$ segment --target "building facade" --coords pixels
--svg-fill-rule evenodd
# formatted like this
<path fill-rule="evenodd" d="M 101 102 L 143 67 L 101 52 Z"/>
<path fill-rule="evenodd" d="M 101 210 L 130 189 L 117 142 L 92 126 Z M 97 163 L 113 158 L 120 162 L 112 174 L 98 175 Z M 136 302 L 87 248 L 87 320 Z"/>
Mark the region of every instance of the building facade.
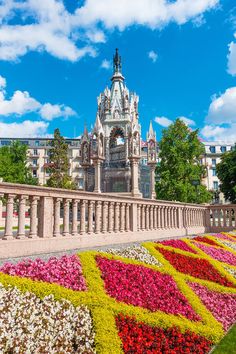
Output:
<path fill-rule="evenodd" d="M 131 93 L 126 86 L 121 66 L 121 59 L 117 49 L 113 59 L 113 72 L 110 88 L 106 87 L 97 100 L 97 113 L 94 128 L 90 133 L 85 127 L 82 137 L 78 139 L 66 139 L 68 146 L 69 174 L 75 182 L 79 190 L 113 193 L 130 193 L 134 196 L 155 197 L 155 166 L 159 162 L 158 153 L 158 144 L 156 140 L 156 136 L 151 123 L 147 135 L 147 141 L 141 140 L 141 125 L 139 121 L 138 103 L 139 99 L 136 93 Z M 50 162 L 49 158 L 50 144 L 51 139 L 41 138 L 1 138 L 0 139 L 0 147 L 10 145 L 14 139 L 28 146 L 28 165 L 32 172 L 33 177 L 38 178 L 39 185 L 46 185 L 49 175 L 48 168 Z M 222 144 L 218 142 L 203 142 L 205 149 L 205 153 L 201 161 L 206 167 L 206 175 L 202 181 L 214 195 L 213 202 L 225 203 L 223 196 L 219 191 L 220 182 L 216 174 L 216 166 L 224 152 L 229 151 L 233 148 L 234 144 Z"/>

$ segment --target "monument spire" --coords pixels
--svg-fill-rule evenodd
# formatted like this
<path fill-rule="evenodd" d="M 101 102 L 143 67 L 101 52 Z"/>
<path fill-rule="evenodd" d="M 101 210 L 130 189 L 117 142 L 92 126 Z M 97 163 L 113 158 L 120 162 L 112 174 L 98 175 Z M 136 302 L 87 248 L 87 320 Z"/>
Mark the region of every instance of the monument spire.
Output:
<path fill-rule="evenodd" d="M 119 72 L 120 74 L 121 72 L 121 67 L 122 69 L 121 60 L 121 56 L 119 56 L 118 48 L 116 48 L 116 51 L 114 56 L 113 57 L 113 66 L 114 74 Z"/>

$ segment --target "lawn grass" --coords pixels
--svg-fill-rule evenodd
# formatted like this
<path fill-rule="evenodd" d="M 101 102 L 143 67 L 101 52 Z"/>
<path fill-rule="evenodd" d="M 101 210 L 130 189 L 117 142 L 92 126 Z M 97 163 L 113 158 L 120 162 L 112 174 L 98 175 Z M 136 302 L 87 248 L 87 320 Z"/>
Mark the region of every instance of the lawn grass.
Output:
<path fill-rule="evenodd" d="M 212 354 L 236 354 L 236 325 L 234 325 L 227 334 L 219 343 L 212 352 Z"/>

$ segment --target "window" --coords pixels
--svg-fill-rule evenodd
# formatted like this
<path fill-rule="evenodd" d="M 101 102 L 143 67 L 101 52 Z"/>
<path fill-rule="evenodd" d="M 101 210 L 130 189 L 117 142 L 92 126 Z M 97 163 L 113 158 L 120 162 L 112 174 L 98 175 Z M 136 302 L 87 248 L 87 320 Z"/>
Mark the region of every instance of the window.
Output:
<path fill-rule="evenodd" d="M 212 176 L 216 176 L 216 168 L 212 168 Z"/>
<path fill-rule="evenodd" d="M 213 181 L 213 188 L 214 190 L 218 190 L 219 185 L 218 182 L 219 181 Z"/>
<path fill-rule="evenodd" d="M 226 152 L 226 146 L 221 146 L 221 148 L 220 148 L 222 153 Z"/>
<path fill-rule="evenodd" d="M 37 170 L 33 170 L 33 177 L 37 177 Z"/>
<path fill-rule="evenodd" d="M 6 140 L 2 140 L 1 143 L 2 146 L 7 146 L 11 145 L 11 141 Z"/>
<path fill-rule="evenodd" d="M 212 159 L 212 166 L 216 166 L 216 159 Z"/>
<path fill-rule="evenodd" d="M 35 141 L 35 146 L 39 146 L 39 141 Z"/>
<path fill-rule="evenodd" d="M 38 155 L 38 150 L 36 149 L 34 149 L 34 153 L 33 151 L 34 155 Z"/>
<path fill-rule="evenodd" d="M 216 147 L 214 146 L 210 146 L 210 151 L 211 153 L 215 153 L 216 151 Z"/>
<path fill-rule="evenodd" d="M 34 165 L 32 166 L 37 166 L 37 159 L 33 159 L 32 164 Z"/>

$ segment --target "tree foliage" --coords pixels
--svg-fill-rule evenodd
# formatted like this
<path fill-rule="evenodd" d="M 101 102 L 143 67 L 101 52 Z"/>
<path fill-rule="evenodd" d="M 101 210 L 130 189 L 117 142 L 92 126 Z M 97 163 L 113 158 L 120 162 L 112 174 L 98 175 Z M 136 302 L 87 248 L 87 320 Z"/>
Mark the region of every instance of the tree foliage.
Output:
<path fill-rule="evenodd" d="M 50 160 L 49 168 L 48 169 L 50 173 L 50 177 L 47 182 L 47 186 L 57 188 L 76 189 L 76 186 L 69 175 L 69 167 L 68 150 L 68 146 L 63 136 L 61 136 L 59 129 L 55 129 L 54 134 L 54 138 L 51 143 L 50 156 L 49 160 Z"/>
<path fill-rule="evenodd" d="M 13 141 L 11 145 L 7 146 L 0 147 L 0 179 L 1 177 L 5 183 L 6 182 L 36 185 L 38 182 L 37 178 L 33 177 L 30 170 L 27 166 L 27 152 L 28 146 L 22 144 L 18 141 Z"/>
<path fill-rule="evenodd" d="M 166 129 L 163 130 L 163 135 L 159 145 L 160 151 L 159 156 L 161 160 L 156 169 L 157 179 L 156 188 L 157 198 L 159 199 L 193 203 L 203 203 L 211 200 L 211 194 L 201 182 L 202 178 L 206 172 L 205 167 L 201 165 L 200 160 L 201 155 L 204 153 L 204 147 L 198 137 L 198 130 L 191 131 L 182 120 L 178 119 Z M 193 183 L 199 183 L 199 185 L 193 185 Z"/>
<path fill-rule="evenodd" d="M 226 152 L 222 155 L 220 163 L 217 164 L 216 168 L 217 172 L 217 176 L 219 177 L 221 183 L 220 184 L 220 189 L 223 193 L 226 199 L 233 203 L 236 203 L 236 143 L 235 146 L 230 152 Z"/>

